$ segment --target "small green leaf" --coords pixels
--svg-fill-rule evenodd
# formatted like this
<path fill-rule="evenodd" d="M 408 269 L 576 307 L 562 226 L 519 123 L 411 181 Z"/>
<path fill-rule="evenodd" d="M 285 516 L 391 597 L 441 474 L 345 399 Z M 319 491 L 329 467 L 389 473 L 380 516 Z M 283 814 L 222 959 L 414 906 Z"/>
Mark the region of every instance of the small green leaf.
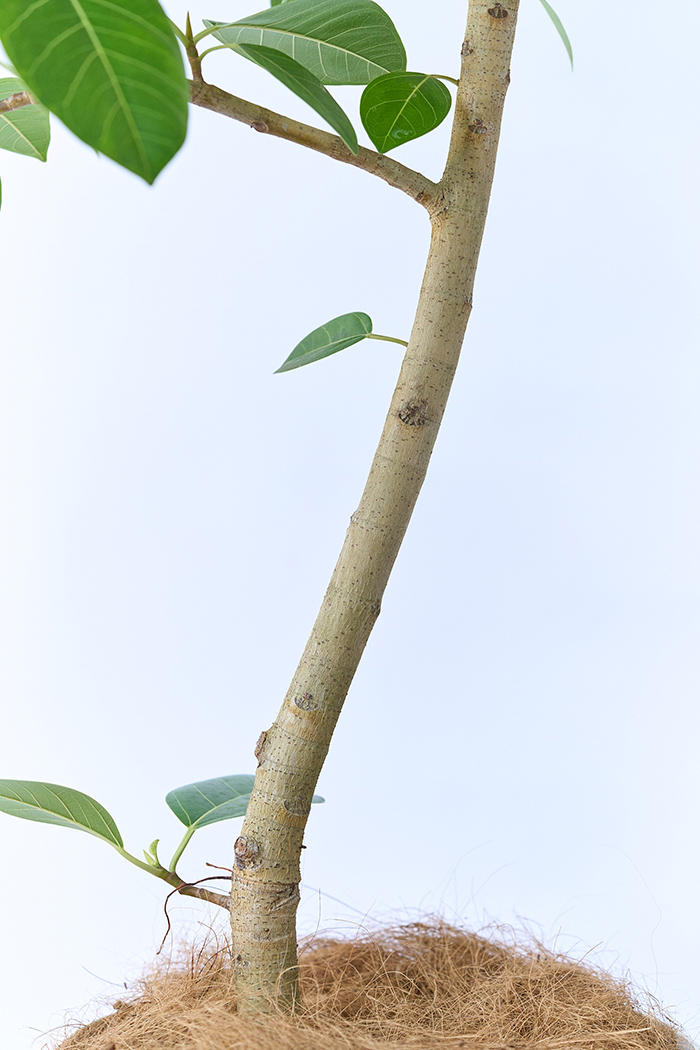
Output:
<path fill-rule="evenodd" d="M 432 131 L 446 118 L 451 106 L 451 94 L 441 81 L 426 74 L 406 72 L 388 73 L 371 81 L 362 94 L 360 105 L 360 113 L 363 125 L 378 151 L 383 154 L 395 147 Z"/>
<path fill-rule="evenodd" d="M 3 779 L 0 783 L 0 811 L 22 818 L 82 830 L 106 841 L 117 848 L 124 847 L 121 836 L 112 817 L 101 805 L 88 795 L 64 786 L 41 782 Z"/>
<path fill-rule="evenodd" d="M 2 0 L 0 7 L 0 35 L 7 54 L 32 93 L 73 131 L 78 137 L 151 183 L 181 145 L 187 128 L 188 87 L 178 46 L 166 17 L 157 0 L 39 0 Z"/>
<path fill-rule="evenodd" d="M 166 802 L 173 812 L 185 826 L 194 830 L 221 821 L 245 815 L 255 779 L 254 775 L 231 775 L 189 784 L 171 791 L 166 797 Z M 312 803 L 325 801 L 319 796 L 313 795 Z"/>
<path fill-rule="evenodd" d="M 308 334 L 294 349 L 275 374 L 283 372 L 306 365 L 338 352 L 360 341 L 372 332 L 372 320 L 367 314 L 360 312 L 353 312 L 335 318 Z"/>
<path fill-rule="evenodd" d="M 144 854 L 148 863 L 155 867 L 160 867 L 160 863 L 157 851 L 160 839 L 156 839 L 150 844 L 148 852 L 144 851 Z"/>
<path fill-rule="evenodd" d="M 540 0 L 543 6 L 551 19 L 559 34 L 563 42 L 570 59 L 572 69 L 573 71 L 573 53 L 571 43 L 564 27 L 560 19 L 547 0 Z"/>
<path fill-rule="evenodd" d="M 405 50 L 393 22 L 382 8 L 370 0 L 290 0 L 233 23 L 203 21 L 208 28 L 217 27 L 213 34 L 222 44 L 256 44 L 282 51 L 309 70 L 324 84 L 365 84 L 386 72 L 404 70 L 406 66 Z"/>
<path fill-rule="evenodd" d="M 45 161 L 50 140 L 49 111 L 43 106 L 37 103 L 0 114 L 0 148 Z M 14 78 L 0 78 L 0 100 L 6 99 L 15 94 L 26 91 L 26 86 L 21 80 Z"/>
<path fill-rule="evenodd" d="M 321 82 L 303 66 L 289 57 L 284 52 L 257 45 L 231 45 L 231 49 L 239 53 L 265 69 L 306 102 L 335 130 L 354 155 L 358 153 L 358 145 L 355 131 L 348 117 Z"/>

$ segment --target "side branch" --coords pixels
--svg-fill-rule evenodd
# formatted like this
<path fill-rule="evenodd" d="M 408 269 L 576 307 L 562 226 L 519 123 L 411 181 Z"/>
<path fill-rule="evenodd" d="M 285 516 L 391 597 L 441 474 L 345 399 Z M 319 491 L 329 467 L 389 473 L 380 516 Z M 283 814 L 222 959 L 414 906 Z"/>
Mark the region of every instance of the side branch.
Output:
<path fill-rule="evenodd" d="M 339 137 L 332 134 L 302 123 L 232 95 L 220 88 L 202 81 L 190 81 L 190 101 L 194 104 L 247 124 L 256 131 L 272 135 L 304 146 L 338 161 L 357 167 L 380 178 L 391 186 L 401 190 L 430 210 L 434 204 L 439 191 L 438 186 L 426 177 L 394 160 L 361 146 L 357 155 L 352 154 Z"/>
<path fill-rule="evenodd" d="M 183 884 L 176 887 L 176 891 L 183 895 L 194 897 L 222 907 L 225 909 L 230 909 L 230 896 L 211 891 L 207 889 L 191 884 Z"/>
<path fill-rule="evenodd" d="M 0 100 L 0 113 L 4 113 L 19 109 L 37 103 L 27 90 L 15 93 L 4 99 Z"/>

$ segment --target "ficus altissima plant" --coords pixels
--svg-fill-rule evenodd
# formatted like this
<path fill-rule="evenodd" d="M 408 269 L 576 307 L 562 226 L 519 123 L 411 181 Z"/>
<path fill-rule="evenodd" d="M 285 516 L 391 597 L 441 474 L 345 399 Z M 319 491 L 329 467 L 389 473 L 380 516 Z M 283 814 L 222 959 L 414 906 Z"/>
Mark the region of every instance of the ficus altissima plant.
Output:
<path fill-rule="evenodd" d="M 408 195 L 427 212 L 433 233 L 410 340 L 376 333 L 369 315 L 356 309 L 325 322 L 299 341 L 276 371 L 283 372 L 313 363 L 366 339 L 389 339 L 407 349 L 369 477 L 309 640 L 275 723 L 258 739 L 256 774 L 221 776 L 173 790 L 165 800 L 186 830 L 169 863 L 160 860 L 157 839 L 138 857 L 126 851 L 115 821 L 100 803 L 73 788 L 35 781 L 0 780 L 0 809 L 14 816 L 86 831 L 108 843 L 127 860 L 178 891 L 230 908 L 237 1005 L 243 1010 L 291 1009 L 297 997 L 296 914 L 303 835 L 316 785 L 343 702 L 380 609 L 382 597 L 424 479 L 451 386 L 471 308 L 474 279 L 489 200 L 520 0 L 470 0 L 465 37 L 455 45 L 456 76 L 440 71 L 414 72 L 393 19 L 374 0 L 272 0 L 271 7 L 235 21 L 203 18 L 200 30 L 174 24 L 156 0 L 36 0 L 1 0 L 0 35 L 8 60 L 0 84 L 0 147 L 46 161 L 52 113 L 84 142 L 152 184 L 185 140 L 189 104 L 198 105 L 372 174 Z M 207 83 L 202 70 L 207 54 L 220 49 L 259 65 L 302 99 L 332 129 L 332 133 L 285 117 Z M 195 830 L 237 816 L 245 819 L 235 843 L 230 896 L 181 880 L 176 867 Z M 437 128 L 453 109 L 454 117 L 444 174 L 437 184 L 386 154 Z M 331 93 L 340 85 L 365 85 L 359 103 L 360 122 L 374 149 L 359 145 L 356 126 Z M 571 46 L 560 20 L 546 0 L 542 0 L 572 59 Z M 192 74 L 188 81 L 183 66 L 183 52 Z"/>

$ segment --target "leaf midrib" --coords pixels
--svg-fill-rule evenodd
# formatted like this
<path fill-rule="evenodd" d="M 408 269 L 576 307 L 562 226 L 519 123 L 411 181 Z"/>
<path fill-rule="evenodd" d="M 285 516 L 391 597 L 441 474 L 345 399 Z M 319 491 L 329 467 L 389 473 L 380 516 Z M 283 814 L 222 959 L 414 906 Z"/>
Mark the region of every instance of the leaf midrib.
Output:
<path fill-rule="evenodd" d="M 318 46 L 331 49 L 345 56 L 349 55 L 367 65 L 382 71 L 379 75 L 389 73 L 393 71 L 346 48 L 342 48 L 337 45 L 289 30 L 282 29 L 272 26 L 260 26 L 253 24 L 230 23 L 218 25 L 218 30 L 237 28 L 255 30 L 261 33 L 266 32 L 272 32 Z M 326 73 L 325 66 L 319 53 L 319 62 Z M 292 52 L 291 56 L 295 61 L 299 61 Z M 269 46 L 261 42 L 259 46 Z"/>
<path fill-rule="evenodd" d="M 8 116 L 9 115 L 2 113 L 4 114 L 0 114 L 0 120 L 14 131 L 32 150 L 32 155 L 38 159 L 43 160 L 43 155 L 39 152 L 34 144 Z"/>
<path fill-rule="evenodd" d="M 231 802 L 235 801 L 250 794 L 250 791 L 241 793 L 234 795 L 220 803 L 214 804 L 213 801 L 204 794 L 198 786 L 196 790 L 203 800 L 209 803 L 210 807 L 206 812 L 201 814 L 194 820 L 190 820 L 190 817 L 179 798 L 177 800 L 178 805 L 184 814 L 191 822 L 185 826 L 191 827 L 197 824 L 200 820 Z"/>
<path fill-rule="evenodd" d="M 430 75 L 426 75 L 414 88 L 406 98 L 385 136 L 385 142 L 395 127 L 399 119 L 405 111 L 408 105 L 426 82 L 431 79 L 433 79 Z M 413 125 L 414 129 L 415 131 L 415 125 Z"/>
<path fill-rule="evenodd" d="M 77 0 L 70 0 L 71 5 L 95 49 L 96 54 L 106 73 L 130 131 L 145 170 L 150 171 L 150 165 L 148 156 L 115 71 L 106 51 L 101 42 L 82 4 Z M 67 94 L 68 99 L 75 86 L 75 78 Z"/>
<path fill-rule="evenodd" d="M 249 798 L 251 793 L 247 792 L 242 795 L 235 796 L 223 802 L 213 806 L 205 813 L 201 814 L 193 823 L 191 826 L 196 826 L 206 818 L 208 818 L 222 808 L 230 803 L 239 801 L 243 798 Z"/>
<path fill-rule="evenodd" d="M 24 806 L 31 810 L 57 818 L 74 827 L 105 839 L 107 836 L 76 819 L 65 800 L 47 784 L 41 785 L 57 802 L 64 809 L 65 813 L 49 809 L 42 803 L 31 789 L 25 788 L 27 795 L 33 800 L 33 804 L 21 798 L 11 799 L 5 796 L 9 801 L 13 801 L 20 806 Z M 101 814 L 97 810 L 93 815 L 98 816 L 101 822 L 110 833 L 109 841 L 112 841 L 111 830 Z"/>

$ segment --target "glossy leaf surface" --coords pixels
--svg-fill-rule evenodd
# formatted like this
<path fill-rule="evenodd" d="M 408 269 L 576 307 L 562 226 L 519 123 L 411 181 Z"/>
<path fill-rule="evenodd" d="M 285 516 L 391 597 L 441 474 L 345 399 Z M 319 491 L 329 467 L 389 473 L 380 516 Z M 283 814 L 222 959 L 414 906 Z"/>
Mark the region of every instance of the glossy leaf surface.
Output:
<path fill-rule="evenodd" d="M 549 3 L 545 0 L 541 0 L 542 4 L 556 28 L 565 47 L 567 52 L 573 69 L 573 50 L 567 33 L 559 17 Z"/>
<path fill-rule="evenodd" d="M 173 812 L 186 827 L 197 829 L 224 820 L 240 817 L 245 814 L 254 782 L 254 775 L 231 775 L 189 784 L 171 791 L 166 797 L 166 802 Z M 325 801 L 319 796 L 314 795 L 312 801 L 317 802 Z"/>
<path fill-rule="evenodd" d="M 82 830 L 98 837 L 117 847 L 123 847 L 122 838 L 112 817 L 96 800 L 81 792 L 64 786 L 42 782 L 0 779 L 0 811 L 25 819 Z"/>
<path fill-rule="evenodd" d="M 365 88 L 360 101 L 360 115 L 364 126 L 376 149 L 382 154 L 401 144 L 421 136 L 435 129 L 446 118 L 451 106 L 451 94 L 441 81 L 434 77 L 419 73 L 400 72 L 388 74 L 374 80 Z"/>
<path fill-rule="evenodd" d="M 47 109 L 39 104 L 32 104 L 4 113 L 0 112 L 0 148 L 45 161 L 50 140 L 49 114 Z M 0 78 L 0 100 L 4 100 L 15 94 L 26 91 L 26 86 L 22 81 L 15 78 Z"/>
<path fill-rule="evenodd" d="M 157 0 L 37 0 L 2 0 L 0 7 L 0 36 L 10 59 L 31 91 L 81 139 L 151 183 L 181 145 L 186 133 L 188 90 L 181 58 L 173 32 Z"/>
<path fill-rule="evenodd" d="M 336 353 L 360 341 L 372 332 L 372 320 L 366 313 L 354 312 L 336 317 L 307 335 L 294 349 L 275 374 L 301 367 Z"/>
<path fill-rule="evenodd" d="M 389 16 L 373 0 L 290 0 L 229 25 L 220 22 L 214 36 L 223 44 L 256 44 L 280 50 L 301 64 L 323 83 L 328 85 L 365 84 L 386 72 L 406 69 L 406 57 L 402 42 Z M 215 26 L 217 22 L 205 21 L 207 27 Z"/>
<path fill-rule="evenodd" d="M 259 65 L 278 79 L 308 104 L 334 129 L 352 152 L 357 155 L 358 147 L 356 133 L 348 117 L 333 97 L 319 80 L 303 66 L 289 57 L 283 52 L 266 47 L 246 44 L 247 45 L 233 45 L 232 49 Z"/>

